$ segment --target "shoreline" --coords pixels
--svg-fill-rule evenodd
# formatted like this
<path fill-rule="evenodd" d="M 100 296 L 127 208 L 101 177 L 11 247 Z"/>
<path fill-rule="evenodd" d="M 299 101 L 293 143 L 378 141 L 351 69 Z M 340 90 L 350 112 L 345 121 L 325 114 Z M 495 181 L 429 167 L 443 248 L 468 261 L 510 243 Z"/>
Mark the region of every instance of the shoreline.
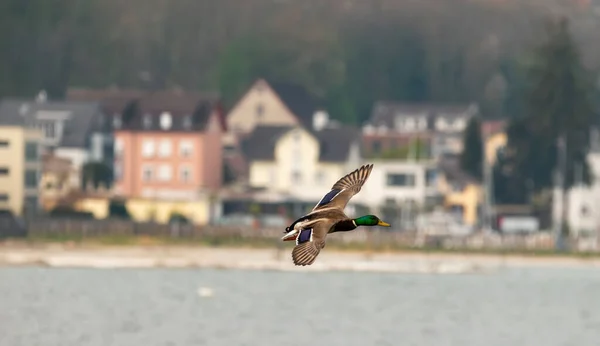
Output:
<path fill-rule="evenodd" d="M 182 245 L 102 245 L 61 243 L 27 244 L 0 244 L 0 267 L 32 266 L 56 268 L 89 268 L 102 269 L 125 268 L 200 268 L 256 270 L 299 271 L 346 271 L 445 274 L 462 274 L 487 272 L 510 268 L 600 268 L 600 258 L 584 258 L 569 256 L 530 256 L 514 254 L 477 254 L 465 253 L 419 252 L 415 251 L 397 252 L 340 251 L 333 249 L 324 249 L 313 266 L 301 267 L 294 266 L 291 260 L 291 247 L 271 248 L 215 247 Z"/>

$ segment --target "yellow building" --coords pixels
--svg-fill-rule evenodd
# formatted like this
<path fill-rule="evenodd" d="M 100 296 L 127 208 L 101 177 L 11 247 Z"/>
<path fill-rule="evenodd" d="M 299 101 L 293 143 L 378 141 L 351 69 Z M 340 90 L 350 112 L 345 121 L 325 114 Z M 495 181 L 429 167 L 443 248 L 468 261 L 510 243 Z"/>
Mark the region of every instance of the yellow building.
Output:
<path fill-rule="evenodd" d="M 486 160 L 489 165 L 493 167 L 495 165 L 499 152 L 503 150 L 507 143 L 507 134 L 502 131 L 491 134 L 485 138 L 485 143 L 484 147 Z"/>
<path fill-rule="evenodd" d="M 16 110 L 8 109 L 0 104 L 0 210 L 7 210 L 18 216 L 23 216 L 25 211 L 36 212 L 38 207 L 38 183 L 40 168 L 39 152 L 42 135 L 41 131 L 27 128 Z"/>
<path fill-rule="evenodd" d="M 482 204 L 484 196 L 484 190 L 481 182 L 469 176 L 460 169 L 459 156 L 443 158 L 441 163 L 442 173 L 438 182 L 438 190 L 445 196 L 444 201 L 445 208 L 454 211 L 461 216 L 462 220 L 465 224 L 473 226 L 478 223 L 480 214 L 480 208 Z M 504 148 L 507 142 L 507 137 L 505 132 L 501 131 L 497 131 L 484 138 L 484 153 L 486 162 L 491 168 L 496 162 L 498 153 Z"/>
<path fill-rule="evenodd" d="M 299 124 L 298 115 L 294 114 L 294 108 L 286 102 L 286 93 L 284 89 L 277 84 L 271 84 L 263 79 L 258 79 L 250 88 L 230 111 L 227 116 L 228 127 L 234 132 L 239 133 L 249 133 L 258 125 L 277 125 L 281 126 L 285 125 L 290 126 Z"/>
<path fill-rule="evenodd" d="M 133 198 L 126 200 L 125 205 L 132 219 L 137 222 L 156 222 L 161 224 L 165 224 L 169 222 L 170 218 L 176 214 L 181 215 L 188 219 L 192 223 L 198 225 L 205 225 L 209 223 L 213 212 L 214 203 L 208 195 L 192 201 L 182 201 L 156 200 L 140 198 Z M 79 211 L 90 212 L 96 219 L 104 219 L 109 217 L 109 210 L 110 198 L 104 197 L 89 197 L 79 199 L 75 204 L 75 209 Z"/>

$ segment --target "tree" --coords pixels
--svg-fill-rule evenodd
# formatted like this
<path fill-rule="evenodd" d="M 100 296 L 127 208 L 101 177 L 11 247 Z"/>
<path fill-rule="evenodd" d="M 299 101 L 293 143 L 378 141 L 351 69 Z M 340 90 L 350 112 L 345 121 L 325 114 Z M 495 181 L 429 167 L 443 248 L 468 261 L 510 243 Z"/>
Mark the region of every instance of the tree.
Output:
<path fill-rule="evenodd" d="M 481 180 L 482 178 L 483 150 L 483 143 L 481 133 L 481 125 L 480 121 L 477 117 L 473 117 L 469 122 L 464 134 L 463 147 L 463 151 L 460 158 L 461 168 L 475 178 Z"/>
<path fill-rule="evenodd" d="M 124 200 L 118 199 L 110 199 L 108 209 L 110 218 L 116 218 L 130 220 L 131 216 L 127 208 L 126 203 Z"/>
<path fill-rule="evenodd" d="M 593 85 L 580 61 L 578 50 L 571 37 L 566 18 L 548 23 L 545 41 L 534 50 L 531 62 L 527 70 L 528 86 L 525 97 L 527 99 L 524 118 L 514 120 L 508 130 L 508 156 L 504 164 L 509 166 L 512 178 L 520 181 L 516 186 L 525 186 L 527 182 L 535 182 L 534 190 L 538 192 L 551 187 L 557 162 L 558 139 L 563 138 L 566 143 L 566 163 L 565 186 L 568 190 L 575 182 L 576 172 L 580 172 L 584 183 L 590 183 L 591 177 L 586 159 L 589 141 L 589 128 L 594 122 L 593 118 L 595 113 L 590 97 Z"/>
<path fill-rule="evenodd" d="M 94 188 L 98 188 L 101 184 L 108 188 L 112 184 L 113 178 L 113 174 L 112 170 L 110 166 L 103 162 L 89 162 L 84 165 L 82 171 L 82 180 L 84 187 L 89 183 L 93 184 Z"/>

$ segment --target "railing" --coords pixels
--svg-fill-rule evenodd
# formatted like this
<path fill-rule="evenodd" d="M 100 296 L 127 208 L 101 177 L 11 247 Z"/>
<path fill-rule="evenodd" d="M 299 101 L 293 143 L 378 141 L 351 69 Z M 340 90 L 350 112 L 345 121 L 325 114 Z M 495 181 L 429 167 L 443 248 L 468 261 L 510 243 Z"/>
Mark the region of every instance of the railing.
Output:
<path fill-rule="evenodd" d="M 253 240 L 272 241 L 276 244 L 281 244 L 277 240 L 283 236 L 283 230 L 279 228 L 263 228 L 224 226 L 167 225 L 151 223 L 137 223 L 130 221 L 108 220 L 44 219 L 30 220 L 27 224 L 27 234 L 31 238 L 91 239 L 101 237 L 120 237 L 148 236 L 174 239 L 182 241 L 209 240 L 213 242 L 232 240 L 251 242 Z M 541 233 L 526 235 L 473 234 L 465 235 L 427 235 L 415 232 L 392 232 L 365 228 L 354 232 L 338 233 L 328 236 L 328 244 L 335 244 L 343 246 L 356 246 L 377 249 L 423 248 L 436 249 L 522 251 L 553 251 L 555 241 L 550 233 Z M 598 238 L 590 238 L 568 239 L 568 247 L 571 251 L 600 252 L 600 243 Z"/>

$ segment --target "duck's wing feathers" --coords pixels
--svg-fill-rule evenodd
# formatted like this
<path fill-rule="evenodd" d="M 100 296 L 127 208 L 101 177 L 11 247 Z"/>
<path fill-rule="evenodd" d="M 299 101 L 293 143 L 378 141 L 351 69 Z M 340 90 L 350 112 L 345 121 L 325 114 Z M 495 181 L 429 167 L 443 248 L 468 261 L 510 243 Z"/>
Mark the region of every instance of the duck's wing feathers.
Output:
<path fill-rule="evenodd" d="M 331 189 L 317 204 L 313 209 L 313 211 L 334 207 L 343 210 L 346 206 L 349 200 L 360 191 L 363 185 L 368 178 L 373 168 L 373 164 L 367 164 L 369 165 L 364 165 L 341 178 L 333 185 Z"/>
<path fill-rule="evenodd" d="M 309 228 L 301 230 L 298 235 L 296 241 L 296 245 L 292 251 L 292 257 L 293 261 L 296 266 L 302 266 L 311 265 L 315 260 L 319 254 L 321 249 L 325 247 L 327 234 L 334 223 L 334 220 L 324 220 L 324 219 L 315 223 Z"/>

